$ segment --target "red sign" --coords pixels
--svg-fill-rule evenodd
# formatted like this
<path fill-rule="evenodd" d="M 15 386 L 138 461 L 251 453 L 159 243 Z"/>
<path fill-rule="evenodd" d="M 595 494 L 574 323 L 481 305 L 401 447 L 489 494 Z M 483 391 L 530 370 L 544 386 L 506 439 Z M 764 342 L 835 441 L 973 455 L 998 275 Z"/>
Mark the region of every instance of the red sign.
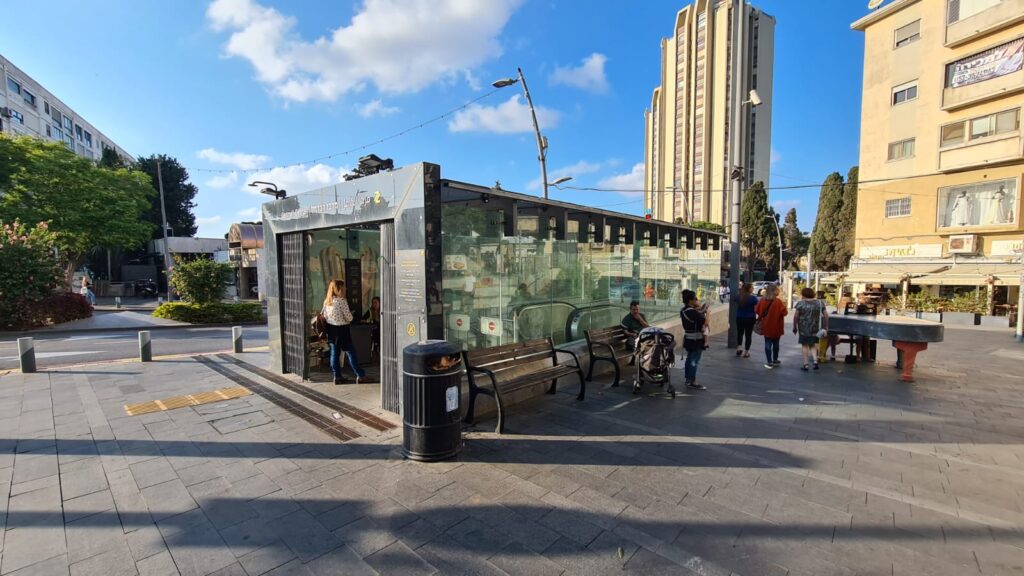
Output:
<path fill-rule="evenodd" d="M 461 327 L 463 323 L 462 319 L 461 318 L 457 318 L 455 323 L 457 327 Z"/>
<path fill-rule="evenodd" d="M 493 332 L 495 330 L 496 326 L 494 322 L 493 321 L 488 324 L 489 331 Z"/>

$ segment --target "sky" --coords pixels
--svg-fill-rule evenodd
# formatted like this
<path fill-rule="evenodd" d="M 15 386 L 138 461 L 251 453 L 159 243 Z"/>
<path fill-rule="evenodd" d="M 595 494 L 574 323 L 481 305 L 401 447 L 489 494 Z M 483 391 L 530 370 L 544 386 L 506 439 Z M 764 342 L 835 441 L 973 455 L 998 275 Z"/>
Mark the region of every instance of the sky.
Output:
<path fill-rule="evenodd" d="M 185 165 L 199 190 L 196 213 L 200 237 L 222 237 L 233 222 L 258 219 L 260 204 L 268 198 L 245 184 L 254 180 L 272 181 L 293 194 L 331 184 L 369 153 L 394 159 L 396 166 L 425 161 L 441 164 L 442 177 L 528 193 L 541 193 L 537 151 L 528 110 L 519 85 L 494 90 L 489 84 L 523 69 L 548 144 L 548 181 L 571 174 L 569 185 L 631 191 L 642 188 L 644 131 L 643 113 L 660 78 L 660 40 L 669 35 L 682 1 L 552 0 L 304 0 L 178 0 L 171 2 L 112 0 L 51 0 L 43 12 L 32 2 L 7 2 L 0 23 L 0 52 L 135 157 L 167 153 Z M 770 203 L 783 212 L 795 206 L 802 230 L 813 226 L 819 185 L 829 173 L 857 165 L 864 36 L 848 25 L 868 12 L 863 0 L 762 0 L 753 4 L 776 18 Z M 635 214 L 643 213 L 642 192 L 552 190 L 551 198 Z"/>

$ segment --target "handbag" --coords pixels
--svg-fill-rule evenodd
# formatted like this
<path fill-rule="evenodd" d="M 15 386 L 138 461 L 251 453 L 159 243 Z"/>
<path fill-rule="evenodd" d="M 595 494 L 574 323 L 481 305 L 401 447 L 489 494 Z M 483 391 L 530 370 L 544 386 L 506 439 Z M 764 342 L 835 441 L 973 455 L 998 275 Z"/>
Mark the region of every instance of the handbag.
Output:
<path fill-rule="evenodd" d="M 755 322 L 753 327 L 753 331 L 758 335 L 763 335 L 763 319 L 765 315 L 767 315 L 774 303 L 774 300 L 771 300 L 769 305 L 762 316 L 758 317 Z"/>
<path fill-rule="evenodd" d="M 327 321 L 325 316 L 321 310 L 312 318 L 310 326 L 313 333 L 317 340 L 326 340 L 328 336 L 327 333 Z"/>
<path fill-rule="evenodd" d="M 819 302 L 819 309 L 818 330 L 816 333 L 816 338 L 823 339 L 827 337 L 828 333 L 826 329 L 822 328 L 822 321 L 825 311 L 825 306 Z"/>

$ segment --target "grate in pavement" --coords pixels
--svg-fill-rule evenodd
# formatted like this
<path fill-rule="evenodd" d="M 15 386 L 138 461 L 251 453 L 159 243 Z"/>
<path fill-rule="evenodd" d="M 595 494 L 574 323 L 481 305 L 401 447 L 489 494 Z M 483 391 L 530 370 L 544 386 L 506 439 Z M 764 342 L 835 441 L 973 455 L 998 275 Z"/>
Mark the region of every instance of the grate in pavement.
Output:
<path fill-rule="evenodd" d="M 126 413 L 130 416 L 175 409 L 185 407 L 217 402 L 233 399 L 252 394 L 249 390 L 244 387 L 239 386 L 199 393 L 133 404 L 128 404 L 124 406 Z"/>
<path fill-rule="evenodd" d="M 383 432 L 397 427 L 396 425 L 371 413 L 305 386 L 294 382 L 286 378 L 259 367 L 225 354 L 217 354 L 219 358 L 233 363 L 273 383 L 334 410 L 347 417 L 357 421 L 375 430 Z"/>
<path fill-rule="evenodd" d="M 240 374 L 234 372 L 206 357 L 196 355 L 195 360 L 236 383 L 246 387 L 253 393 L 269 401 L 311 424 L 327 434 L 344 442 L 360 437 L 359 433 L 282 395 Z"/>

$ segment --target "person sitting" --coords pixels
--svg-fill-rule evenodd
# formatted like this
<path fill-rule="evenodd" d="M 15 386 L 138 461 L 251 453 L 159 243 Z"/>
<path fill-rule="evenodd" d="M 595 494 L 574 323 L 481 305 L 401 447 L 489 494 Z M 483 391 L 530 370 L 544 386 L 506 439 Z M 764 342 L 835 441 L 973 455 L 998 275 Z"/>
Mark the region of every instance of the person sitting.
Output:
<path fill-rule="evenodd" d="M 379 352 L 380 341 L 381 337 L 380 327 L 381 321 L 381 302 L 380 297 L 374 296 L 371 300 L 371 304 L 369 308 L 362 316 L 362 322 L 373 326 L 371 333 L 371 359 L 376 359 Z"/>
<path fill-rule="evenodd" d="M 641 330 L 650 326 L 644 314 L 640 312 L 639 301 L 633 300 L 630 304 L 629 313 L 624 316 L 620 324 L 625 330 L 627 335 L 632 339 L 636 337 Z"/>

